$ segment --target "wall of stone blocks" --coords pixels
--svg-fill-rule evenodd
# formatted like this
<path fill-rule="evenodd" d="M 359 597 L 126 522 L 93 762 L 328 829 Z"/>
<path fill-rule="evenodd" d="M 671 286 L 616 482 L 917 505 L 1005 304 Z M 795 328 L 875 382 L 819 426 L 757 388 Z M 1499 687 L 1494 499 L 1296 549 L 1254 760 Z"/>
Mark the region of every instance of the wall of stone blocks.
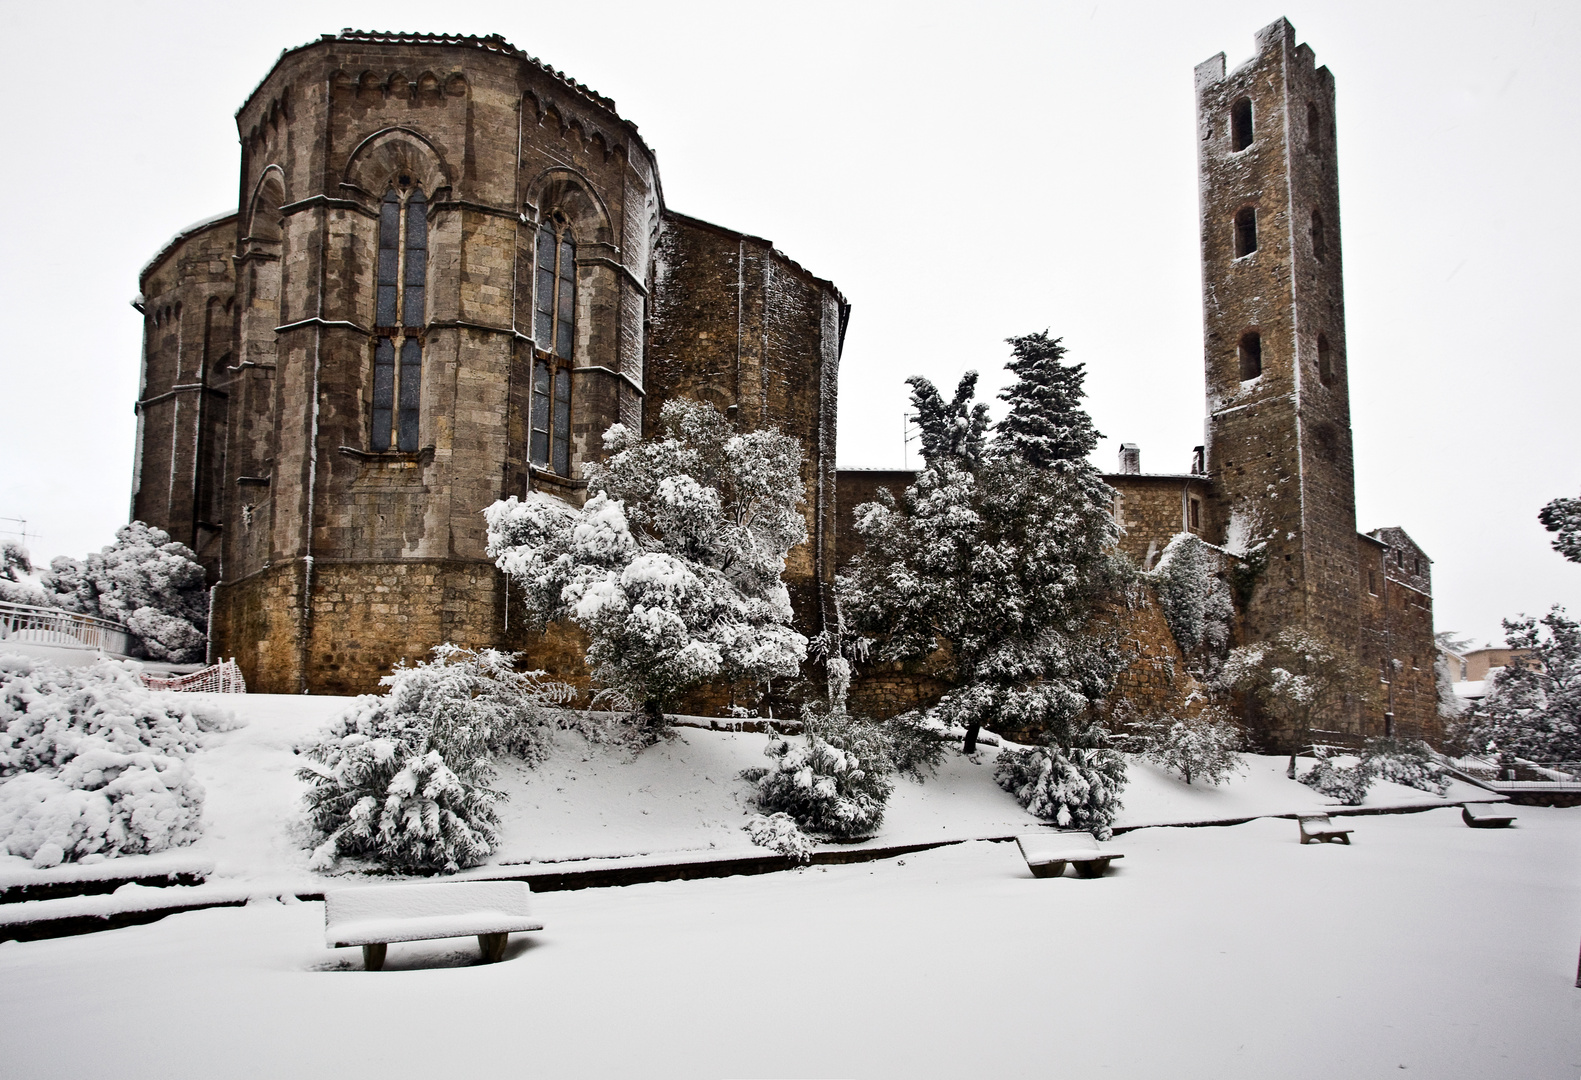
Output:
<path fill-rule="evenodd" d="M 1118 546 L 1139 569 L 1151 569 L 1158 557 L 1176 535 L 1187 531 L 1212 543 L 1219 543 L 1223 540 L 1205 535 L 1211 484 L 1202 476 L 1176 476 L 1132 473 L 1104 475 L 1104 480 L 1115 490 L 1114 513 L 1123 530 Z M 1191 503 L 1194 499 L 1198 506 L 1197 527 L 1191 527 Z"/>

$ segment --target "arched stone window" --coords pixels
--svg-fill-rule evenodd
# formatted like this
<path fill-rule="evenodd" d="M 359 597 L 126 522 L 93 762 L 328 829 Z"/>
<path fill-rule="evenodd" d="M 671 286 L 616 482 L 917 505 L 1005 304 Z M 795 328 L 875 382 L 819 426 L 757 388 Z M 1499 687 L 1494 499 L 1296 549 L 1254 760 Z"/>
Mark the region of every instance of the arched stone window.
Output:
<path fill-rule="evenodd" d="M 403 175 L 387 191 L 380 206 L 375 314 L 374 379 L 370 438 L 371 450 L 416 452 L 420 438 L 422 346 L 421 331 L 425 321 L 427 261 L 427 201 L 420 187 L 413 185 L 409 176 Z"/>
<path fill-rule="evenodd" d="M 1325 335 L 1320 333 L 1317 339 L 1318 372 L 1321 383 L 1325 386 L 1332 386 L 1335 380 L 1335 375 L 1329 343 Z"/>
<path fill-rule="evenodd" d="M 573 357 L 576 299 L 575 241 L 562 214 L 549 215 L 538 230 L 535 245 L 534 354 L 531 403 L 530 464 L 569 478 L 570 468 L 571 370 Z"/>
<path fill-rule="evenodd" d="M 1253 115 L 1252 104 L 1249 98 L 1244 97 L 1231 104 L 1231 123 L 1232 149 L 1238 152 L 1250 146 L 1253 141 Z"/>
<path fill-rule="evenodd" d="M 1259 377 L 1262 372 L 1262 352 L 1259 333 L 1254 330 L 1248 330 L 1242 336 L 1238 345 L 1239 373 L 1242 382 Z"/>
<path fill-rule="evenodd" d="M 1314 208 L 1311 215 L 1310 226 L 1311 245 L 1314 257 L 1320 262 L 1326 260 L 1326 245 L 1324 221 L 1320 211 Z"/>
<path fill-rule="evenodd" d="M 1237 258 L 1251 254 L 1257 249 L 1258 243 L 1257 234 L 1256 211 L 1254 207 L 1246 206 L 1237 211 L 1234 218 L 1235 254 Z"/>

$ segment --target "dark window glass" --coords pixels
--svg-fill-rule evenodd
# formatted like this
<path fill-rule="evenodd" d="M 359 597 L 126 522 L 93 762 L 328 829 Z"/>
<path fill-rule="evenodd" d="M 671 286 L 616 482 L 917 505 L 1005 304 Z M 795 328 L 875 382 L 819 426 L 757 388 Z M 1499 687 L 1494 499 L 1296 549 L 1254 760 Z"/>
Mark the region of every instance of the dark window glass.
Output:
<path fill-rule="evenodd" d="M 1258 245 L 1255 207 L 1243 207 L 1236 213 L 1234 221 L 1235 231 L 1235 257 L 1245 256 L 1254 252 Z"/>
<path fill-rule="evenodd" d="M 392 188 L 386 195 L 381 205 L 379 235 L 378 270 L 375 325 L 392 326 L 396 325 L 397 281 L 399 250 L 399 198 Z"/>
<path fill-rule="evenodd" d="M 405 327 L 420 327 L 424 322 L 427 257 L 427 239 L 426 200 L 419 189 L 411 195 L 407 201 L 403 312 Z"/>
<path fill-rule="evenodd" d="M 409 452 L 418 450 L 421 376 L 421 347 L 417 339 L 408 337 L 402 343 L 399 389 L 399 450 Z"/>
<path fill-rule="evenodd" d="M 574 322 L 575 286 L 574 245 L 568 240 L 563 240 L 559 246 L 559 286 L 555 344 L 556 355 L 564 359 L 570 359 L 572 354 L 572 330 Z"/>
<path fill-rule="evenodd" d="M 569 457 L 570 401 L 570 372 L 564 368 L 555 371 L 554 386 L 554 428 L 553 437 L 554 459 L 554 471 L 562 476 L 570 476 Z"/>
<path fill-rule="evenodd" d="M 1241 338 L 1238 349 L 1240 379 L 1244 381 L 1259 377 L 1262 371 L 1262 353 L 1259 334 L 1255 331 L 1248 331 Z"/>
<path fill-rule="evenodd" d="M 1320 380 L 1324 386 L 1331 386 L 1335 379 L 1330 347 L 1325 335 L 1319 334 L 1317 341 L 1318 367 Z"/>
<path fill-rule="evenodd" d="M 556 240 L 553 231 L 546 227 L 539 230 L 536 245 L 536 284 L 534 338 L 540 348 L 547 350 L 551 347 L 553 332 Z"/>
<path fill-rule="evenodd" d="M 395 376 L 394 345 L 390 338 L 379 338 L 376 344 L 375 358 L 371 443 L 373 451 L 385 451 L 389 449 L 393 418 Z"/>
<path fill-rule="evenodd" d="M 550 374 L 547 365 L 541 361 L 534 364 L 532 390 L 531 414 L 530 459 L 534 466 L 547 468 L 549 459 L 550 401 Z"/>
<path fill-rule="evenodd" d="M 1249 98 L 1242 98 L 1234 103 L 1231 108 L 1232 150 L 1237 151 L 1243 150 L 1253 142 L 1253 119 L 1252 104 Z"/>

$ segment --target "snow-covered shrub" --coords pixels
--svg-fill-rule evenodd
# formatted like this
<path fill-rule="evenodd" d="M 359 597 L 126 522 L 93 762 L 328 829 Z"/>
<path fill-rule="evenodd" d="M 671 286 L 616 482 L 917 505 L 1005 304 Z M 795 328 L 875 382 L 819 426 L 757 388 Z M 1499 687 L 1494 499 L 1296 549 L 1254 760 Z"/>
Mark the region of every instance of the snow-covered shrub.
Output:
<path fill-rule="evenodd" d="M 812 842 L 787 813 L 777 812 L 767 816 L 760 814 L 752 815 L 744 827 L 753 843 L 784 855 L 794 862 L 805 863 L 809 861 L 812 851 Z"/>
<path fill-rule="evenodd" d="M 1062 829 L 1091 831 L 1097 839 L 1108 839 L 1112 833 L 1112 823 L 1122 805 L 1119 797 L 1127 778 L 1123 755 L 1105 747 L 1052 747 L 1001 750 L 995 763 L 995 779 L 1001 788 L 1013 794 L 1031 814 L 1059 825 Z"/>
<path fill-rule="evenodd" d="M 893 789 L 887 741 L 879 726 L 842 714 L 810 719 L 803 742 L 795 744 L 773 735 L 764 753 L 777 763 L 756 780 L 758 803 L 765 812 L 785 812 L 805 830 L 838 839 L 851 839 L 873 834 L 881 825 L 887 801 Z"/>
<path fill-rule="evenodd" d="M 782 575 L 789 550 L 806 539 L 802 450 L 796 440 L 770 427 L 740 434 L 712 405 L 672 400 L 660 411 L 661 435 L 648 441 L 617 423 L 603 435 L 608 461 L 586 466 L 589 496 L 580 509 L 541 494 L 498 502 L 486 509 L 490 554 L 516 586 L 529 615 L 539 624 L 570 620 L 591 639 L 586 662 L 608 695 L 643 709 L 656 725 L 675 697 L 704 681 L 755 686 L 799 675 L 808 640 L 792 627 L 792 607 Z"/>
<path fill-rule="evenodd" d="M 1524 616 L 1503 622 L 1507 645 L 1513 650 L 1528 650 L 1492 676 L 1489 693 L 1470 710 L 1456 736 L 1479 753 L 1495 752 L 1508 759 L 1518 756 L 1541 762 L 1581 761 L 1581 626 L 1556 605 L 1541 620 Z"/>
<path fill-rule="evenodd" d="M 1246 735 L 1243 728 L 1215 707 L 1209 706 L 1192 716 L 1177 719 L 1170 715 L 1134 720 L 1130 723 L 1131 734 L 1140 757 L 1163 768 L 1180 773 L 1188 785 L 1197 780 L 1217 786 L 1245 768 L 1239 752 L 1246 747 Z"/>
<path fill-rule="evenodd" d="M 115 543 L 81 561 L 63 557 L 54 559 L 42 582 L 53 606 L 125 624 L 141 641 L 140 656 L 169 662 L 195 662 L 204 659 L 208 609 L 208 592 L 204 571 L 189 548 L 172 540 L 165 531 L 135 521 L 117 531 Z"/>
<path fill-rule="evenodd" d="M 919 782 L 935 773 L 944 760 L 956 736 L 930 712 L 910 711 L 886 721 L 882 727 L 888 744 L 888 757 L 895 771 Z"/>
<path fill-rule="evenodd" d="M 482 862 L 495 850 L 498 820 L 494 805 L 502 796 L 489 788 L 496 754 L 513 753 L 532 765 L 545 758 L 561 714 L 554 706 L 571 698 L 572 688 L 543 678 L 543 672 L 517 672 L 511 667 L 516 655 L 487 650 L 472 651 L 448 644 L 435 647 L 433 660 L 400 667 L 383 679 L 387 694 L 362 696 L 301 753 L 311 763 L 297 773 L 309 787 L 304 797 L 315 839 L 314 867 L 327 868 L 339 857 L 363 857 L 392 870 L 450 872 Z"/>
<path fill-rule="evenodd" d="M 1421 740 L 1380 738 L 1368 740 L 1365 755 L 1375 768 L 1380 778 L 1387 781 L 1440 795 L 1447 794 L 1452 780 L 1441 768 L 1429 746 Z"/>
<path fill-rule="evenodd" d="M 41 586 L 29 576 L 33 569 L 28 551 L 14 540 L 0 541 L 0 602 L 37 606 L 49 606 L 50 599 Z"/>
<path fill-rule="evenodd" d="M 1376 765 L 1371 759 L 1365 758 L 1346 764 L 1321 753 L 1314 765 L 1298 776 L 1299 781 L 1327 796 L 1336 799 L 1344 805 L 1358 805 L 1362 803 L 1377 773 Z"/>
<path fill-rule="evenodd" d="M 1220 577 L 1220 556 L 1198 537 L 1189 533 L 1179 533 L 1169 542 L 1155 567 L 1147 576 L 1155 591 L 1163 614 L 1172 634 L 1184 654 L 1198 656 L 1206 669 L 1215 669 L 1222 660 L 1230 640 L 1230 622 L 1234 614 L 1230 588 Z"/>
<path fill-rule="evenodd" d="M 43 866 L 93 855 L 113 856 L 155 852 L 193 842 L 200 834 L 204 789 L 193 777 L 187 760 L 206 731 L 228 730 L 236 724 L 230 712 L 182 696 L 148 691 L 132 665 L 111 661 L 69 669 L 18 655 L 0 656 L 0 847 Z"/>
<path fill-rule="evenodd" d="M 1377 694 L 1378 676 L 1358 661 L 1353 648 L 1340 646 L 1303 630 L 1287 627 L 1268 640 L 1232 648 L 1216 680 L 1222 691 L 1239 691 L 1251 694 L 1274 721 L 1306 743 L 1324 715 L 1359 702 L 1365 705 Z"/>

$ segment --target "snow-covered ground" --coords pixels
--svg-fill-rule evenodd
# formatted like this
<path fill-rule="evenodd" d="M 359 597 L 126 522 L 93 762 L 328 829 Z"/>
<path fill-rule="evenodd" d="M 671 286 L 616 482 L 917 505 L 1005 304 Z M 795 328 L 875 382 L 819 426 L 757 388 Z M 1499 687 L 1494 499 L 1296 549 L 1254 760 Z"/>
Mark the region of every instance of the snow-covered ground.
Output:
<path fill-rule="evenodd" d="M 502 842 L 491 863 L 467 873 L 479 877 L 546 863 L 669 862 L 766 853 L 752 844 L 741 826 L 755 810 L 739 771 L 766 762 L 767 735 L 679 727 L 675 736 L 639 753 L 589 745 L 577 735 L 562 734 L 555 755 L 535 769 L 507 760 L 496 785 L 510 796 L 500 807 Z M 203 837 L 191 846 L 157 854 L 38 871 L 21 858 L 0 855 L 0 887 L 81 878 L 189 872 L 208 875 L 208 884 L 180 889 L 129 888 L 123 895 L 55 899 L 0 907 L 0 921 L 108 913 L 167 904 L 322 891 L 327 880 L 309 870 L 295 751 L 352 699 L 280 695 L 191 695 L 234 710 L 247 724 L 233 731 L 209 733 L 192 760 L 195 774 L 206 790 Z M 866 847 L 1009 835 L 1039 825 L 992 778 L 995 747 L 985 747 L 974 761 L 952 751 L 936 777 L 921 784 L 898 779 L 881 831 Z M 1286 758 L 1247 755 L 1247 770 L 1222 787 L 1190 786 L 1149 764 L 1132 762 L 1119 827 L 1210 822 L 1332 809 L 1333 801 L 1285 777 Z M 1368 796 L 1366 808 L 1429 806 L 1493 795 L 1459 783 L 1443 798 L 1380 781 Z"/>
<path fill-rule="evenodd" d="M 480 967 L 472 940 L 392 945 L 384 973 L 362 972 L 358 951 L 324 948 L 322 904 L 270 902 L 177 915 L 147 926 L 57 940 L 0 944 L 0 1060 L 14 1077 L 422 1077 L 502 1074 L 559 1077 L 710 1076 L 1323 1078 L 1574 1078 L 1581 1070 L 1581 991 L 1573 988 L 1581 929 L 1581 811 L 1521 807 L 1513 830 L 1467 830 L 1454 810 L 1354 819 L 1354 845 L 1298 845 L 1295 822 L 1266 819 L 1228 828 L 1138 830 L 1115 841 L 1128 856 L 1103 880 L 1032 879 L 1013 844 L 975 842 L 877 862 L 776 874 L 543 894 L 533 899 L 543 932 L 514 936 L 503 964 Z"/>

